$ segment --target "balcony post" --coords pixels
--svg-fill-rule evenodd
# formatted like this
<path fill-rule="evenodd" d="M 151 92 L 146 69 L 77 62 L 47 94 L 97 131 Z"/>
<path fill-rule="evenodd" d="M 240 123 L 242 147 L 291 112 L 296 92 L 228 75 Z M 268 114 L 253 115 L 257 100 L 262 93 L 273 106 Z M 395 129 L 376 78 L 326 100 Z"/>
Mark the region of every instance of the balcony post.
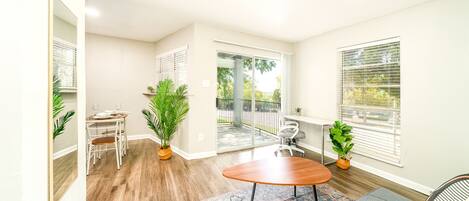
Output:
<path fill-rule="evenodd" d="M 234 92 L 233 94 L 234 98 L 233 121 L 233 125 L 237 127 L 241 127 L 242 125 L 242 120 L 243 102 L 243 98 L 244 78 L 243 67 L 244 63 L 242 58 L 235 58 L 234 73 Z"/>

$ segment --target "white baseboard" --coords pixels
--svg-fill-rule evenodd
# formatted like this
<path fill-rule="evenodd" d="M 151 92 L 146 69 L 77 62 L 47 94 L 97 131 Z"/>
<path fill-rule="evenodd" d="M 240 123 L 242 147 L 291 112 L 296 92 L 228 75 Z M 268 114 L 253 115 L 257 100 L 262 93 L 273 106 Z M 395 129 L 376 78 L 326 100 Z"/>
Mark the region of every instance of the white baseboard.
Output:
<path fill-rule="evenodd" d="M 202 152 L 194 153 L 189 155 L 189 159 L 187 160 L 192 160 L 206 158 L 217 156 L 217 152 L 215 151 L 209 151 L 207 152 Z"/>
<path fill-rule="evenodd" d="M 194 153 L 188 153 L 177 147 L 173 145 L 171 145 L 172 150 L 177 154 L 187 160 L 192 160 L 205 158 L 212 157 L 217 155 L 217 152 L 215 151 L 204 152 Z M 151 134 L 139 134 L 137 135 L 129 135 L 128 138 L 129 141 L 132 140 L 149 139 L 159 144 L 160 144 L 160 141 L 155 135 Z"/>
<path fill-rule="evenodd" d="M 384 178 L 417 191 L 422 193 L 426 195 L 430 195 L 434 190 L 434 189 L 419 183 L 393 174 L 362 163 L 358 162 L 352 160 L 350 164 L 354 166 L 368 172 Z"/>
<path fill-rule="evenodd" d="M 416 182 L 410 180 L 390 173 L 362 163 L 352 160 L 351 161 L 351 165 L 355 167 L 363 170 L 373 174 L 384 178 L 394 182 L 412 189 L 424 194 L 429 195 L 434 189 Z M 317 153 L 321 153 L 321 149 L 305 143 L 300 141 L 297 145 Z M 324 151 L 324 155 L 331 158 L 337 158 L 337 154 L 328 151 Z"/>
<path fill-rule="evenodd" d="M 57 152 L 53 153 L 53 160 L 57 159 L 66 155 L 72 152 L 77 150 L 77 145 L 73 145 L 69 147 L 68 147 Z"/>

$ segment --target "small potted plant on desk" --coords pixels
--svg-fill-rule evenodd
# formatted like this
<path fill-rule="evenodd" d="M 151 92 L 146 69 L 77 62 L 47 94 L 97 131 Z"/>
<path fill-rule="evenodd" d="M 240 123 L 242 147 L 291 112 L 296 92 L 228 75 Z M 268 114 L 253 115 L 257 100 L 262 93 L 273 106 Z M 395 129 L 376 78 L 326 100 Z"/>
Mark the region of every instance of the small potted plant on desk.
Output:
<path fill-rule="evenodd" d="M 184 120 L 189 110 L 189 106 L 187 98 L 187 85 L 181 85 L 176 90 L 172 80 L 166 79 L 159 82 L 156 91 L 156 95 L 152 97 L 149 106 L 150 110 L 144 109 L 142 112 L 147 122 L 147 125 L 161 141 L 161 146 L 158 152 L 161 160 L 166 160 L 171 158 L 172 154 L 170 143 L 176 132 L 179 124 Z"/>
<path fill-rule="evenodd" d="M 148 86 L 147 89 L 148 93 L 155 93 L 155 90 L 153 86 Z"/>
<path fill-rule="evenodd" d="M 352 127 L 340 121 L 335 121 L 333 125 L 329 130 L 333 146 L 333 150 L 338 154 L 338 159 L 336 163 L 336 166 L 342 169 L 346 170 L 350 168 L 350 161 L 351 157 L 350 152 L 352 149 L 354 145 L 355 144 L 351 142 L 353 137 L 350 133 L 351 133 Z"/>

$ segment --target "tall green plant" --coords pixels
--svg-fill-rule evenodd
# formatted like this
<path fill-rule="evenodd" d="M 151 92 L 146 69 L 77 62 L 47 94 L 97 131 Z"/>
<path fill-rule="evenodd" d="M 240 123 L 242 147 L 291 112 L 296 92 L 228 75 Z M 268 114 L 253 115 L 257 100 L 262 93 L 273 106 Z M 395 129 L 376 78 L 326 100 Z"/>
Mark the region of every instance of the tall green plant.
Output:
<path fill-rule="evenodd" d="M 329 130 L 330 134 L 330 138 L 332 141 L 333 147 L 332 147 L 334 151 L 338 154 L 338 156 L 342 159 L 350 160 L 351 159 L 350 152 L 352 149 L 354 145 L 355 144 L 351 142 L 353 137 L 350 133 L 351 133 L 352 127 L 340 121 L 335 121 L 333 125 Z"/>
<path fill-rule="evenodd" d="M 54 75 L 53 80 L 53 109 L 52 107 L 53 113 L 54 128 L 53 133 L 53 139 L 60 135 L 64 132 L 66 124 L 70 121 L 72 117 L 75 113 L 73 110 L 71 111 L 66 112 L 63 116 L 58 117 L 65 107 L 59 86 L 60 86 L 60 80 L 56 77 Z"/>
<path fill-rule="evenodd" d="M 151 100 L 149 104 L 149 110 L 145 109 L 141 111 L 147 121 L 147 125 L 156 135 L 161 141 L 162 148 L 168 148 L 180 122 L 182 122 L 186 116 L 189 110 L 189 105 L 187 99 L 187 85 L 179 86 L 176 90 L 172 80 L 166 79 L 158 83 L 155 96 Z"/>

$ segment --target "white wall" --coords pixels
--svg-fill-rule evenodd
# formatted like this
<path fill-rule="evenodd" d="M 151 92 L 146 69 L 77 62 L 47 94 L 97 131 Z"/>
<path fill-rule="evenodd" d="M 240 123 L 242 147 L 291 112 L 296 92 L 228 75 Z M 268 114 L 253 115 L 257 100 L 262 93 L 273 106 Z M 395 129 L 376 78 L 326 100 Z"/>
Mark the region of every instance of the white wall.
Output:
<path fill-rule="evenodd" d="M 54 37 L 57 37 L 61 39 L 69 42 L 73 44 L 76 44 L 76 30 L 77 32 L 75 25 L 71 24 L 63 19 L 55 15 L 54 14 L 53 21 L 54 25 L 53 27 Z"/>
<path fill-rule="evenodd" d="M 402 152 L 403 169 L 354 154 L 353 161 L 363 163 L 405 179 L 418 190 L 425 191 L 436 187 L 444 181 L 456 175 L 469 172 L 469 161 L 462 158 L 467 158 L 469 144 L 468 133 L 464 128 L 467 119 L 469 96 L 467 92 L 469 68 L 469 61 L 467 57 L 469 50 L 469 27 L 467 23 L 469 16 L 469 0 L 437 0 L 407 9 L 397 13 L 310 38 L 295 45 L 295 62 L 292 72 L 292 107 L 302 106 L 305 115 L 333 119 L 337 118 L 336 82 L 337 68 L 337 48 L 397 36 L 401 36 L 401 78 Z M 306 143 L 315 147 L 320 147 L 319 129 L 314 127 L 306 127 L 307 135 Z"/>
<path fill-rule="evenodd" d="M 21 57 L 21 53 L 26 50 L 26 46 L 18 46 L 24 31 L 31 29 L 40 32 L 34 38 L 30 38 L 28 42 L 43 38 L 47 31 L 47 25 L 45 29 L 40 27 L 33 28 L 28 26 L 22 27 L 16 25 L 22 23 L 29 25 L 35 22 L 47 22 L 47 18 L 36 18 L 36 21 L 27 23 L 27 17 L 21 16 L 18 10 L 29 10 L 18 1 L 11 1 L 7 2 L 2 2 L 0 9 L 0 21 L 3 31 L 1 39 L 0 53 L 4 56 L 0 60 L 0 69 L 3 71 L 0 74 L 0 90 L 6 95 L 7 93 L 9 98 L 0 98 L 0 104 L 3 109 L 0 119 L 1 123 L 0 128 L 2 131 L 3 146 L 0 146 L 0 152 L 9 154 L 1 154 L 4 161 L 0 167 L 0 193 L 5 200 L 21 200 L 22 186 L 22 152 L 23 148 L 22 141 L 23 137 L 22 120 L 22 115 L 23 107 L 21 102 L 22 92 L 22 68 L 28 67 L 22 62 L 17 62 Z M 47 8 L 39 6 L 29 17 L 37 17 L 47 12 Z M 38 67 L 47 69 L 47 61 L 45 61 L 39 56 L 31 59 L 38 63 Z M 35 48 L 29 51 L 44 55 L 44 50 Z M 10 20 L 12 19 L 18 19 L 18 21 Z M 13 152 L 10 150 L 19 150 Z"/>
<path fill-rule="evenodd" d="M 147 87 L 150 83 L 154 83 L 156 78 L 155 56 L 155 47 L 154 43 L 144 42 L 86 33 L 86 75 L 87 98 L 86 102 L 87 108 L 87 115 L 91 115 L 97 112 L 107 110 L 115 110 L 117 106 L 122 110 L 130 113 L 126 121 L 126 128 L 128 135 L 143 134 L 147 134 L 151 132 L 147 129 L 146 122 L 141 112 L 143 108 L 147 107 L 149 98 L 141 94 L 147 91 Z M 98 111 L 93 110 L 94 105 L 98 105 Z"/>

